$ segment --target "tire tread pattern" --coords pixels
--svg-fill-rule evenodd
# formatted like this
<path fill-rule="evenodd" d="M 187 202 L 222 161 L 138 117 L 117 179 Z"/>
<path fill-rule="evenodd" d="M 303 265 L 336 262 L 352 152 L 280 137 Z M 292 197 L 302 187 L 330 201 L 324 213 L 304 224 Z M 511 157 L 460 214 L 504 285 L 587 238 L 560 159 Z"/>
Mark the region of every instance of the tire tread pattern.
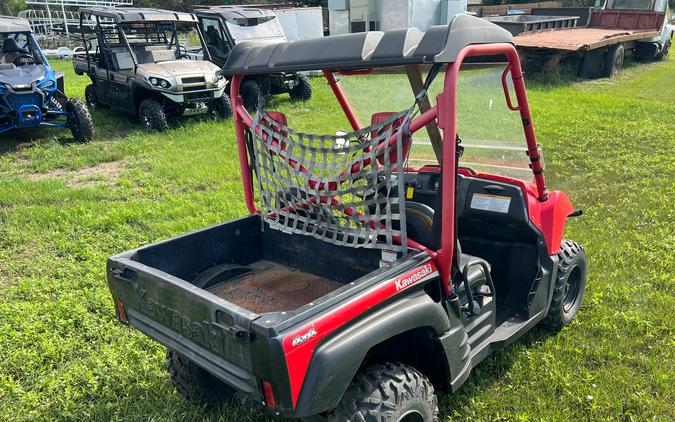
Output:
<path fill-rule="evenodd" d="M 403 405 L 413 402 L 421 402 L 426 409 L 429 422 L 438 422 L 438 409 L 437 400 L 433 386 L 428 378 L 412 367 L 399 363 L 385 363 L 373 365 L 359 373 L 349 386 L 336 410 L 329 417 L 329 421 L 372 422 L 384 422 L 394 420 Z"/>
<path fill-rule="evenodd" d="M 231 391 L 229 387 L 209 373 L 182 355 L 172 350 L 167 350 L 167 356 L 168 362 L 167 367 L 171 380 L 177 392 L 184 396 L 191 402 L 197 404 L 212 404 L 224 400 Z"/>
<path fill-rule="evenodd" d="M 576 265 L 579 258 L 586 262 L 585 250 L 582 246 L 575 242 L 566 239 L 561 242 L 561 246 L 558 253 L 559 265 L 550 306 L 547 316 L 542 320 L 542 324 L 548 331 L 557 332 L 570 322 L 565 320 L 564 310 L 565 290 L 568 276 Z M 583 294 L 585 289 L 581 287 L 580 294 Z M 579 282 L 585 284 L 585 278 Z M 585 277 L 585 268 L 582 277 Z"/>

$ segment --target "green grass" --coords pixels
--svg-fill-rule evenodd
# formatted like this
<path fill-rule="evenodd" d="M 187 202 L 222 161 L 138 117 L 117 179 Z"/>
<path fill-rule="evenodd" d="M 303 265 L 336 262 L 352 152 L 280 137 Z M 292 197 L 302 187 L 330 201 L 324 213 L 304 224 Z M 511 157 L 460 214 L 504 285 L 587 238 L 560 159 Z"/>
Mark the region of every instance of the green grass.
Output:
<path fill-rule="evenodd" d="M 77 420 L 265 420 L 264 416 L 229 403 L 211 409 L 192 406 L 173 391 L 164 366 L 164 348 L 137 332 L 117 323 L 105 280 L 106 256 L 245 214 L 232 123 L 206 119 L 185 121 L 164 134 L 144 134 L 132 118 L 102 109 L 94 113 L 98 139 L 88 144 L 73 144 L 67 131 L 11 132 L 0 137 L 0 420 L 72 419 Z M 566 191 L 584 215 L 569 222 L 566 235 L 584 245 L 590 260 L 588 291 L 576 322 L 554 337 L 537 330 L 480 364 L 459 393 L 440 395 L 442 417 L 470 420 L 671 420 L 675 419 L 675 333 L 675 236 L 673 226 L 675 219 L 675 60 L 663 63 L 633 66 L 616 79 L 577 83 L 563 78 L 553 84 L 537 80 L 528 85 L 535 126 L 545 151 L 548 186 Z M 315 98 L 308 104 L 290 104 L 285 96 L 273 101 L 271 107 L 286 112 L 291 125 L 301 130 L 330 133 L 348 127 L 323 80 L 314 80 Z M 402 76 L 376 76 L 348 91 L 363 94 L 360 106 L 390 109 L 394 103 L 383 96 L 401 89 Z M 485 102 L 474 103 L 483 108 L 462 111 L 461 132 L 494 133 L 503 125 L 489 127 Z M 69 94 L 82 97 L 87 78 L 75 76 L 66 61 L 54 64 L 65 72 Z M 113 174 L 97 171 L 102 163 L 113 163 Z M 408 95 L 398 98 L 402 106 L 410 102 Z M 471 94 L 471 82 L 462 86 Z"/>

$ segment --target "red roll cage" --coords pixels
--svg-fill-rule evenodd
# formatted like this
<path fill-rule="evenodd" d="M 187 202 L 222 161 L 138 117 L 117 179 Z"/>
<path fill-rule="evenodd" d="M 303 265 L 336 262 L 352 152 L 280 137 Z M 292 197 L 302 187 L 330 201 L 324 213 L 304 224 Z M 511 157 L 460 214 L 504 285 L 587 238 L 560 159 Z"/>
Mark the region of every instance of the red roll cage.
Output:
<path fill-rule="evenodd" d="M 571 205 L 566 197 L 562 198 L 561 206 L 541 206 L 549 200 L 549 194 L 546 187 L 535 133 L 531 117 L 520 61 L 514 45 L 507 43 L 469 45 L 462 49 L 454 62 L 448 63 L 445 72 L 443 91 L 438 95 L 436 104 L 412 120 L 409 127 L 411 134 L 435 121 L 443 131 L 442 146 L 441 174 L 446 181 L 455 179 L 456 163 L 457 109 L 457 85 L 460 68 L 467 57 L 496 56 L 505 56 L 508 63 L 502 75 L 502 83 L 507 106 L 512 110 L 520 113 L 534 180 L 534 186 L 519 183 L 524 190 L 533 189 L 539 204 L 528 201 L 528 211 L 532 222 L 544 232 L 550 254 L 557 252 L 560 242 L 558 231 L 562 232 L 558 222 L 563 216 L 563 226 Z M 450 204 L 455 204 L 455 183 L 442 183 L 441 247 L 435 252 L 413 241 L 407 241 L 410 247 L 427 252 L 438 268 L 447 294 L 451 293 L 449 283 L 452 273 L 452 260 L 455 250 L 455 207 Z M 255 204 L 246 143 L 245 130 L 253 127 L 253 119 L 244 107 L 243 99 L 239 95 L 240 85 L 244 76 L 236 73 L 231 82 L 230 90 L 238 152 L 246 205 L 251 214 L 259 212 Z M 353 129 L 358 131 L 362 127 L 331 69 L 324 69 L 323 72 L 335 96 Z M 515 106 L 511 100 L 508 82 L 508 74 L 510 74 L 517 102 Z M 358 74 L 368 71 L 342 71 L 341 73 Z M 389 143 L 397 141 L 394 134 Z M 557 194 L 555 203 L 559 202 Z"/>

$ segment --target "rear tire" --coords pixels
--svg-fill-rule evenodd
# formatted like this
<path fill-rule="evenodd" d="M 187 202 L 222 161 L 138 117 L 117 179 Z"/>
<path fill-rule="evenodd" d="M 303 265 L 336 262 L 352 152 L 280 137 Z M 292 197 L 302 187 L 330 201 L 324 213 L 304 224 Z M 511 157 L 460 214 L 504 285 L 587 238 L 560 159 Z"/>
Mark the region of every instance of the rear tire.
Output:
<path fill-rule="evenodd" d="M 297 74 L 298 82 L 290 92 L 290 96 L 293 101 L 306 101 L 310 99 L 312 95 L 312 88 L 311 84 L 309 80 L 306 75 L 301 74 Z"/>
<path fill-rule="evenodd" d="M 567 240 L 563 240 L 558 254 L 559 264 L 554 290 L 550 307 L 547 315 L 542 322 L 543 326 L 550 331 L 556 332 L 572 322 L 581 305 L 586 286 L 587 274 L 587 258 L 583 247 L 573 241 Z"/>
<path fill-rule="evenodd" d="M 187 358 L 175 351 L 169 349 L 167 352 L 168 365 L 167 366 L 171 379 L 171 381 L 177 391 L 191 402 L 197 404 L 212 404 L 223 400 L 234 393 L 226 384 L 219 380 Z"/>
<path fill-rule="evenodd" d="M 98 102 L 96 99 L 95 88 L 96 87 L 92 84 L 86 86 L 85 91 L 85 100 L 87 107 L 91 110 L 95 110 L 98 106 Z"/>
<path fill-rule="evenodd" d="M 623 44 L 615 44 L 610 47 L 605 57 L 603 65 L 603 77 L 613 77 L 619 73 L 623 65 L 625 57 L 625 52 Z"/>
<path fill-rule="evenodd" d="M 420 421 L 427 422 L 438 421 L 438 412 L 437 399 L 432 385 L 428 378 L 412 367 L 399 363 L 386 363 L 371 366 L 358 374 L 351 383 L 334 412 L 328 416 L 328 421 L 379 421 L 383 422 L 396 421 Z"/>
<path fill-rule="evenodd" d="M 253 80 L 249 80 L 244 82 L 241 86 L 240 91 L 240 95 L 243 99 L 245 108 L 249 110 L 256 110 L 260 106 L 262 107 L 264 104 L 265 97 L 257 83 Z"/>
<path fill-rule="evenodd" d="M 591 51 L 584 54 L 581 60 L 580 70 L 579 75 L 584 78 L 593 79 L 598 78 L 602 76 L 603 68 L 603 62 L 605 55 L 600 51 Z"/>
<path fill-rule="evenodd" d="M 83 142 L 92 141 L 94 134 L 94 128 L 91 116 L 85 104 L 80 99 L 69 99 L 65 105 L 65 110 L 69 113 L 67 121 L 68 126 L 71 130 L 73 138 L 78 142 Z"/>
<path fill-rule="evenodd" d="M 161 132 L 168 129 L 168 124 L 164 108 L 158 101 L 151 99 L 146 99 L 141 102 L 138 112 L 138 117 L 141 124 L 146 130 L 152 130 Z"/>

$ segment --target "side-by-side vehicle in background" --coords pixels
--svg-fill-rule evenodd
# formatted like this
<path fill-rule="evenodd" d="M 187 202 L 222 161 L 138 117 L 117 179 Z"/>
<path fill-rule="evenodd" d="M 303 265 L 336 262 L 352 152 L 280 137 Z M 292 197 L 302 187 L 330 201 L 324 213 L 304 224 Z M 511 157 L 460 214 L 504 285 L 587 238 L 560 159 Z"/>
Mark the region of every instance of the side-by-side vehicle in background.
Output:
<path fill-rule="evenodd" d="M 210 57 L 207 50 L 203 60 L 194 60 L 188 41 L 197 39 L 203 49 L 205 44 L 195 15 L 158 9 L 130 8 L 110 8 L 96 7 L 80 9 L 80 20 L 85 53 L 75 55 L 73 61 L 75 73 L 88 75 L 93 83 L 86 88 L 86 101 L 91 108 L 101 105 L 137 115 L 144 128 L 161 131 L 167 129 L 169 122 L 184 116 L 191 116 L 211 112 L 222 118 L 228 118 L 232 115 L 229 99 L 225 91 L 227 83 L 218 66 L 209 61 Z"/>
<path fill-rule="evenodd" d="M 436 26 L 423 33 L 415 28 L 344 35 L 269 45 L 238 44 L 230 53 L 224 69 L 232 76 L 230 91 L 245 203 L 251 215 L 108 258 L 107 276 L 118 317 L 167 347 L 171 377 L 178 391 L 195 402 L 211 402 L 238 390 L 281 416 L 337 421 L 438 421 L 437 391 L 459 389 L 479 362 L 518 339 L 538 324 L 555 332 L 571 322 L 580 307 L 586 284 L 587 262 L 583 247 L 563 237 L 567 218 L 579 215 L 564 192 L 549 190 L 545 185 L 543 160 L 535 132 L 518 55 L 509 32 L 485 20 L 461 14 L 445 26 Z M 473 170 L 462 159 L 457 96 L 460 67 L 485 61 L 501 66 L 497 102 L 518 122 L 523 155 L 530 165 L 527 180 Z M 322 70 L 351 127 L 351 133 L 317 135 L 293 130 L 284 114 L 259 108 L 251 117 L 241 95 L 242 82 L 251 76 Z M 336 74 L 358 75 L 393 66 L 408 66 L 415 92 L 404 111 L 385 109 L 373 114 L 365 126 L 352 108 Z M 428 129 L 436 163 L 418 168 L 409 167 L 413 133 Z M 435 77 L 443 80 L 440 94 L 432 104 L 427 92 Z M 410 86 L 389 84 L 394 96 L 410 94 Z M 473 116 L 462 108 L 462 118 L 487 124 L 485 115 Z M 378 98 L 360 98 L 359 103 L 378 104 Z M 431 67 L 424 82 L 421 66 Z M 356 94 L 365 95 L 363 82 Z"/>
<path fill-rule="evenodd" d="M 22 128 L 48 127 L 69 129 L 76 141 L 90 141 L 94 134 L 93 122 L 85 104 L 77 99 L 68 99 L 65 93 L 63 73 L 54 71 L 42 51 L 32 31 L 28 21 L 20 18 L 0 16 L 0 133 Z"/>
<path fill-rule="evenodd" d="M 209 53 L 213 62 L 222 67 L 225 66 L 230 53 L 235 46 L 243 42 L 265 44 L 272 44 L 285 43 L 287 40 L 279 20 L 271 10 L 247 7 L 227 6 L 195 9 L 193 13 L 198 17 L 200 26 L 204 35 Z M 308 79 L 304 74 L 297 72 L 276 72 L 260 75 L 248 75 L 243 82 L 240 92 L 247 108 L 255 110 L 259 97 L 288 93 L 293 101 L 306 101 L 310 99 L 312 94 L 312 88 Z"/>

